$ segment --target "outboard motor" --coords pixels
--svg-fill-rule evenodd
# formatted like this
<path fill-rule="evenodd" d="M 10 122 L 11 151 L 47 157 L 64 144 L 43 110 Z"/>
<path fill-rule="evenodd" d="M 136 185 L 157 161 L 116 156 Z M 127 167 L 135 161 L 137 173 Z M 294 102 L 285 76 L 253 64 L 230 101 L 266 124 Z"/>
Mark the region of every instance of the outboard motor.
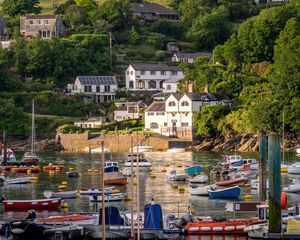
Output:
<path fill-rule="evenodd" d="M 28 213 L 27 217 L 24 219 L 28 220 L 32 220 L 36 219 L 37 215 L 35 211 L 36 210 L 29 210 Z"/>

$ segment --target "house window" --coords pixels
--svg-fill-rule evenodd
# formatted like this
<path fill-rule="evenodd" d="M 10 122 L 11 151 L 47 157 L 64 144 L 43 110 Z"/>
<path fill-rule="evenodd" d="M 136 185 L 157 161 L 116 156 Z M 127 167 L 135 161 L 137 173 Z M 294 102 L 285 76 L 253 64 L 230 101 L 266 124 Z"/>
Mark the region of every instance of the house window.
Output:
<path fill-rule="evenodd" d="M 127 75 L 129 75 L 129 71 L 127 71 Z"/>
<path fill-rule="evenodd" d="M 137 84 L 139 89 L 145 89 L 145 82 L 140 80 L 140 82 L 139 80 Z"/>
<path fill-rule="evenodd" d="M 150 128 L 153 129 L 158 129 L 158 124 L 156 122 L 152 122 L 150 125 Z"/>
<path fill-rule="evenodd" d="M 188 127 L 188 122 L 182 122 L 181 125 L 183 127 Z"/>
<path fill-rule="evenodd" d="M 44 24 L 46 25 L 50 25 L 50 21 L 48 20 L 44 20 Z"/>
<path fill-rule="evenodd" d="M 37 20 L 36 23 L 36 24 L 41 25 L 42 23 L 42 21 L 41 20 Z"/>
<path fill-rule="evenodd" d="M 148 112 L 147 115 L 150 116 L 154 116 L 154 112 Z"/>
<path fill-rule="evenodd" d="M 141 75 L 145 75 L 145 71 L 143 70 L 141 71 L 140 72 Z"/>
<path fill-rule="evenodd" d="M 105 85 L 104 88 L 104 92 L 110 92 L 110 85 Z"/>
<path fill-rule="evenodd" d="M 156 82 L 152 80 L 150 82 L 149 80 L 148 87 L 150 89 L 155 89 L 156 87 Z"/>
<path fill-rule="evenodd" d="M 167 125 L 167 122 L 164 122 L 164 127 L 168 126 Z"/>
<path fill-rule="evenodd" d="M 96 92 L 100 92 L 100 86 L 96 86 Z"/>
<path fill-rule="evenodd" d="M 171 71 L 171 75 L 173 76 L 177 76 L 177 71 Z"/>
<path fill-rule="evenodd" d="M 162 79 L 162 82 L 161 80 L 159 84 L 161 89 L 163 88 L 164 79 L 163 81 Z"/>
<path fill-rule="evenodd" d="M 150 71 L 150 75 L 156 75 L 156 71 Z"/>
<path fill-rule="evenodd" d="M 41 38 L 46 39 L 46 38 L 50 38 L 51 35 L 49 29 L 48 31 L 44 30 L 41 32 Z"/>
<path fill-rule="evenodd" d="M 131 88 L 132 90 L 133 86 L 133 81 L 129 81 L 129 88 Z"/>
<path fill-rule="evenodd" d="M 133 71 L 130 71 L 130 75 L 133 75 Z"/>
<path fill-rule="evenodd" d="M 163 112 L 157 112 L 156 115 L 159 116 L 164 116 L 166 114 Z"/>
<path fill-rule="evenodd" d="M 185 101 L 184 100 L 181 104 L 181 106 L 189 106 L 189 102 Z"/>
<path fill-rule="evenodd" d="M 30 25 L 35 25 L 36 24 L 35 21 L 31 20 L 29 22 Z"/>
<path fill-rule="evenodd" d="M 84 92 L 91 92 L 92 91 L 92 87 L 89 85 L 85 85 L 84 88 Z"/>
<path fill-rule="evenodd" d="M 165 71 L 161 71 L 161 75 L 165 75 Z"/>
<path fill-rule="evenodd" d="M 174 101 L 170 101 L 168 105 L 168 106 L 172 107 L 176 106 L 176 103 Z"/>
<path fill-rule="evenodd" d="M 208 102 L 203 102 L 202 105 L 205 106 L 210 105 L 210 103 Z"/>
<path fill-rule="evenodd" d="M 171 90 L 171 85 L 169 84 L 167 84 L 166 87 L 167 90 Z"/>

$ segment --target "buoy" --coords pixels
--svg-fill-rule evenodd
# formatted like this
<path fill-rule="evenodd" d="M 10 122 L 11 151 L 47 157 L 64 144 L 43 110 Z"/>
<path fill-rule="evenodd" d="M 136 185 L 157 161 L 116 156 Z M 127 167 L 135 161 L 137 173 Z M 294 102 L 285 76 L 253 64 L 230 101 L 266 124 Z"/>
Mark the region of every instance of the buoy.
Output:
<path fill-rule="evenodd" d="M 56 173 L 52 170 L 50 170 L 49 173 L 50 175 L 54 175 L 52 174 Z"/>
<path fill-rule="evenodd" d="M 32 177 L 32 180 L 38 180 L 38 177 L 34 176 L 36 177 Z"/>
<path fill-rule="evenodd" d="M 138 185 L 137 184 L 137 181 L 134 181 L 134 186 Z"/>
<path fill-rule="evenodd" d="M 15 172 L 16 168 L 11 168 L 11 171 L 14 172 Z"/>
<path fill-rule="evenodd" d="M 80 197 L 80 193 L 78 191 L 76 194 L 76 198 L 79 198 Z"/>
<path fill-rule="evenodd" d="M 251 195 L 245 195 L 244 198 L 245 200 L 249 200 L 253 199 L 253 196 Z"/>
<path fill-rule="evenodd" d="M 33 183 L 37 183 L 39 181 L 37 180 L 32 179 L 28 182 Z"/>
<path fill-rule="evenodd" d="M 195 208 L 191 208 L 190 210 L 192 214 L 195 214 L 196 211 Z"/>
<path fill-rule="evenodd" d="M 181 186 L 178 188 L 179 192 L 184 192 L 185 191 L 185 187 L 183 186 Z"/>
<path fill-rule="evenodd" d="M 152 174 L 150 176 L 151 179 L 155 179 L 156 177 L 156 175 Z"/>
<path fill-rule="evenodd" d="M 205 168 L 209 168 L 209 165 L 204 165 L 203 167 Z"/>
<path fill-rule="evenodd" d="M 68 208 L 68 203 L 66 202 L 62 202 L 61 204 L 61 208 Z"/>
<path fill-rule="evenodd" d="M 176 166 L 180 168 L 183 166 L 181 165 Z"/>
<path fill-rule="evenodd" d="M 161 172 L 166 172 L 167 170 L 166 169 L 162 169 Z"/>
<path fill-rule="evenodd" d="M 127 195 L 124 199 L 124 201 L 131 201 L 131 198 L 128 196 Z"/>
<path fill-rule="evenodd" d="M 251 184 L 250 183 L 246 183 L 245 185 L 244 183 L 244 187 L 251 187 Z"/>
<path fill-rule="evenodd" d="M 60 171 L 62 169 L 60 167 L 56 167 L 55 170 L 56 171 Z"/>
<path fill-rule="evenodd" d="M 281 199 L 280 206 L 281 204 L 281 209 L 286 209 L 287 207 L 287 196 L 286 192 L 281 192 Z"/>
<path fill-rule="evenodd" d="M 152 169 L 150 168 L 147 169 L 148 172 L 152 172 Z"/>
<path fill-rule="evenodd" d="M 83 176 L 82 175 L 82 173 L 79 173 L 79 177 Z"/>
<path fill-rule="evenodd" d="M 65 185 L 60 185 L 59 184 L 58 189 L 66 189 L 68 187 Z"/>
<path fill-rule="evenodd" d="M 69 171 L 73 171 L 75 169 L 71 167 L 70 166 Z"/>
<path fill-rule="evenodd" d="M 167 164 L 164 166 L 168 167 L 171 165 Z"/>
<path fill-rule="evenodd" d="M 100 171 L 98 169 L 94 169 L 93 172 L 98 173 Z"/>
<path fill-rule="evenodd" d="M 113 189 L 112 192 L 113 193 L 119 193 L 121 191 L 117 189 Z"/>
<path fill-rule="evenodd" d="M 29 168 L 26 172 L 27 174 L 31 174 L 31 170 Z"/>
<path fill-rule="evenodd" d="M 67 185 L 69 183 L 66 181 L 62 181 L 61 185 L 62 184 L 63 185 Z"/>
<path fill-rule="evenodd" d="M 93 169 L 88 169 L 88 172 L 93 172 Z"/>
<path fill-rule="evenodd" d="M 178 184 L 177 183 L 173 183 L 172 186 L 172 188 L 176 189 L 177 187 L 178 189 Z"/>
<path fill-rule="evenodd" d="M 5 176 L 5 174 L 3 173 L 1 173 L 0 176 Z"/>

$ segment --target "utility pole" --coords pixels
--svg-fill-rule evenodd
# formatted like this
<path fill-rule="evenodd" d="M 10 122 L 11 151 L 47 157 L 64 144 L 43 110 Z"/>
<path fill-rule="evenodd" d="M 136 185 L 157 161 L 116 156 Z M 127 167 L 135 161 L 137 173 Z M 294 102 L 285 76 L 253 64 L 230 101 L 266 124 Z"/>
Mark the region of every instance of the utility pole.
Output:
<path fill-rule="evenodd" d="M 110 30 L 109 35 L 109 50 L 110 62 L 110 66 L 112 70 L 112 33 Z"/>

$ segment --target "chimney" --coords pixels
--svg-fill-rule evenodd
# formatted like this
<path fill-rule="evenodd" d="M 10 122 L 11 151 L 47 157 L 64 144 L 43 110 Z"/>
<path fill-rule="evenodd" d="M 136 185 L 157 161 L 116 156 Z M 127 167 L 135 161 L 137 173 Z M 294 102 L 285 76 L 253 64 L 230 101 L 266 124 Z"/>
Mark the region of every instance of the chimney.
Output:
<path fill-rule="evenodd" d="M 204 91 L 205 93 L 209 93 L 209 87 L 207 83 L 204 88 Z"/>
<path fill-rule="evenodd" d="M 189 85 L 188 83 L 188 91 L 189 93 L 193 93 L 194 91 L 194 86 L 191 82 Z"/>

